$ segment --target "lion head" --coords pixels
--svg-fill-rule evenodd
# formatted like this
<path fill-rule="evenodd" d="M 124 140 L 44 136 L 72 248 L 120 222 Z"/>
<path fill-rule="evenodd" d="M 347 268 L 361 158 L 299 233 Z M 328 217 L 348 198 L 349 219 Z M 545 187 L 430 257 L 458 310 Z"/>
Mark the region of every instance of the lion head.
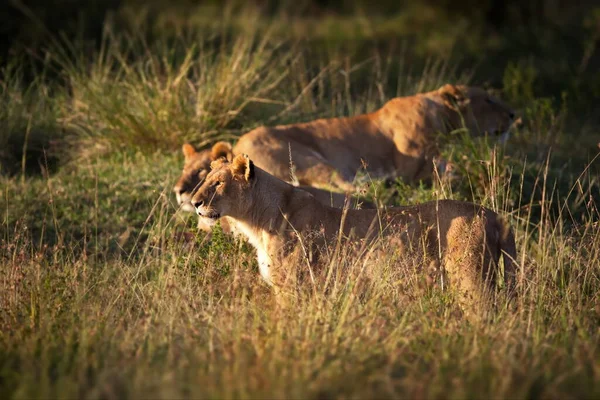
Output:
<path fill-rule="evenodd" d="M 222 157 L 212 162 L 210 171 L 194 195 L 191 202 L 195 208 L 198 215 L 214 223 L 218 219 L 223 216 L 245 215 L 251 206 L 252 201 L 250 188 L 255 181 L 255 168 L 253 162 L 243 153 L 234 158 L 231 163 Z"/>
<path fill-rule="evenodd" d="M 499 99 L 491 95 L 481 88 L 447 84 L 436 91 L 441 97 L 445 107 L 454 115 L 451 119 L 454 127 L 466 127 L 472 134 L 477 136 L 490 135 L 498 136 L 507 134 L 514 122 L 515 115 L 513 110 Z"/>
<path fill-rule="evenodd" d="M 182 174 L 173 189 L 176 195 L 178 204 L 184 211 L 195 212 L 191 202 L 194 191 L 198 188 L 209 172 L 211 162 L 223 157 L 230 160 L 232 159 L 232 147 L 228 142 L 218 142 L 210 149 L 198 151 L 190 144 L 184 144 L 182 149 L 185 159 Z"/>

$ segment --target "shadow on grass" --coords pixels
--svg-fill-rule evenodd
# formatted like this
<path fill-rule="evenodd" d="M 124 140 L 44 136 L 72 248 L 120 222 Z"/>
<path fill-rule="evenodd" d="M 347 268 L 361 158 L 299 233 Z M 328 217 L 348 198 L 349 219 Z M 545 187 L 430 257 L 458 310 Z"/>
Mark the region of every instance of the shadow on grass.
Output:
<path fill-rule="evenodd" d="M 61 142 L 59 138 L 64 137 L 65 133 L 62 129 L 55 127 L 47 127 L 42 126 L 29 129 L 25 128 L 19 132 L 5 132 L 2 138 L 3 145 L 0 151 L 0 173 L 10 176 L 20 175 L 27 176 L 37 176 L 55 173 L 57 170 L 64 152 L 61 149 Z"/>

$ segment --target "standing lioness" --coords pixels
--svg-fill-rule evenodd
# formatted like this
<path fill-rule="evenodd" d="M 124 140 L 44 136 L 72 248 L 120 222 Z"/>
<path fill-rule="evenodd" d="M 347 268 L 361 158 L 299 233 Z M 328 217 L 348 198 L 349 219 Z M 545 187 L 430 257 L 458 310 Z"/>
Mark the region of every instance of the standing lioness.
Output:
<path fill-rule="evenodd" d="M 353 190 L 352 181 L 365 164 L 371 177 L 388 178 L 400 177 L 409 182 L 431 179 L 433 169 L 433 159 L 439 154 L 435 135 L 446 134 L 456 129 L 466 127 L 472 135 L 499 135 L 507 133 L 513 123 L 514 113 L 508 106 L 482 89 L 473 87 L 446 85 L 437 90 L 405 97 L 393 98 L 376 112 L 344 118 L 319 119 L 311 122 L 271 127 L 260 127 L 243 135 L 233 149 L 233 154 L 247 154 L 260 168 L 285 181 L 290 181 L 290 157 L 294 167 L 294 172 L 300 184 L 315 186 L 334 185 L 349 191 Z"/>
<path fill-rule="evenodd" d="M 383 236 L 395 241 L 402 252 L 423 241 L 426 258 L 439 261 L 453 287 L 458 291 L 461 303 L 468 305 L 479 302 L 488 291 L 495 288 L 499 257 L 504 254 L 504 279 L 511 292 L 514 286 L 515 267 L 513 261 L 516 256 L 514 237 L 509 227 L 505 225 L 496 213 L 484 207 L 460 201 L 444 200 L 411 206 L 390 208 L 385 210 L 342 210 L 322 205 L 309 193 L 298 189 L 261 170 L 245 155 L 237 155 L 231 163 L 221 159 L 212 163 L 212 170 L 194 196 L 192 202 L 199 216 L 213 224 L 219 217 L 227 217 L 230 223 L 255 247 L 261 275 L 269 284 L 279 285 L 284 279 L 279 272 L 299 240 L 313 253 L 335 239 L 343 225 L 343 236 L 351 242 L 361 239 L 370 240 Z"/>

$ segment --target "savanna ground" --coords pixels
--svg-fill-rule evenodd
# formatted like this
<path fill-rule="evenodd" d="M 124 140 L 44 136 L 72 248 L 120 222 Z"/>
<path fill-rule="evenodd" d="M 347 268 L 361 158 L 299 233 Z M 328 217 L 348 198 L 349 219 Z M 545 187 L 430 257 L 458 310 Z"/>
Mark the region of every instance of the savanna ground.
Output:
<path fill-rule="evenodd" d="M 276 6 L 177 2 L 171 6 L 131 1 L 113 2 L 109 14 L 99 13 L 97 1 L 64 26 L 51 16 L 74 5 L 66 0 L 42 12 L 19 1 L 9 1 L 10 14 L 20 16 L 26 29 L 13 28 L 14 39 L 3 48 L 0 77 L 0 286 L 0 392 L 7 398 L 242 397 L 346 398 L 387 397 L 448 398 L 600 398 L 600 255 L 599 176 L 600 8 L 543 2 L 542 16 L 514 4 L 507 7 L 500 22 L 486 14 L 497 2 L 482 2 L 457 12 L 443 2 L 413 3 L 372 11 L 365 2 L 341 9 L 304 2 Z M 419 272 L 396 270 L 392 259 L 362 261 L 332 253 L 330 281 L 301 289 L 283 308 L 275 306 L 271 291 L 259 278 L 252 248 L 217 231 L 209 242 L 200 231 L 194 243 L 182 244 L 177 232 L 195 229 L 195 215 L 179 213 L 171 189 L 182 165 L 180 146 L 185 140 L 204 147 L 219 137 L 232 140 L 255 126 L 357 114 L 376 109 L 392 97 L 436 88 L 447 82 L 494 87 L 524 120 L 505 145 L 455 132 L 442 151 L 455 164 L 457 178 L 415 188 L 398 183 L 395 204 L 442 198 L 469 199 L 503 213 L 515 229 L 520 267 L 518 309 L 501 309 L 486 322 L 464 320 L 448 292 L 424 286 Z M 368 195 L 387 196 L 384 186 L 374 181 Z"/>

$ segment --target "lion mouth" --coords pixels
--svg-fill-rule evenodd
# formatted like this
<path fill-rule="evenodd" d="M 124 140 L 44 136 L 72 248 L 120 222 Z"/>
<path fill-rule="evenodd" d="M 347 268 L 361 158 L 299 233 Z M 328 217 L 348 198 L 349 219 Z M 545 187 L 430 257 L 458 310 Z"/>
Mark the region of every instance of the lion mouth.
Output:
<path fill-rule="evenodd" d="M 202 217 L 215 220 L 220 218 L 220 214 L 212 210 L 209 210 L 197 208 L 196 211 L 197 214 L 201 217 Z"/>

